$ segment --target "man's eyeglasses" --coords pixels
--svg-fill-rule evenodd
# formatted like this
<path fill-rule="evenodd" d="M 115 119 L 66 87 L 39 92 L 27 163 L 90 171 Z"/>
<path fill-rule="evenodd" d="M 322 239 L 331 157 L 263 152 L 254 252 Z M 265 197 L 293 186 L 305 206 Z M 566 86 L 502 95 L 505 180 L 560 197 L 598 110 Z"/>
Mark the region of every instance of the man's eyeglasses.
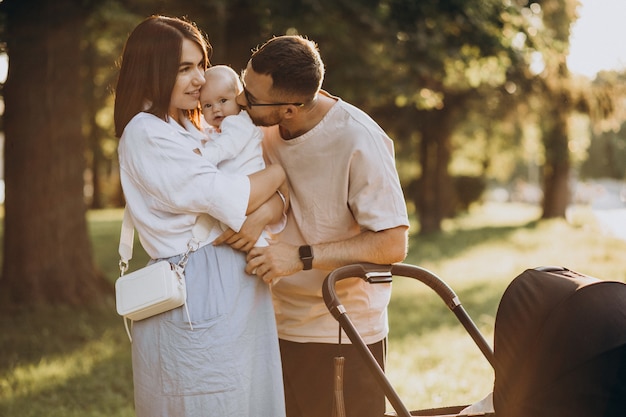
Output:
<path fill-rule="evenodd" d="M 304 105 L 304 103 L 298 102 L 289 102 L 267 103 L 255 103 L 253 102 L 247 89 L 244 88 L 244 95 L 246 99 L 247 103 L 249 107 L 256 107 L 273 106 L 292 105 L 300 107 Z"/>

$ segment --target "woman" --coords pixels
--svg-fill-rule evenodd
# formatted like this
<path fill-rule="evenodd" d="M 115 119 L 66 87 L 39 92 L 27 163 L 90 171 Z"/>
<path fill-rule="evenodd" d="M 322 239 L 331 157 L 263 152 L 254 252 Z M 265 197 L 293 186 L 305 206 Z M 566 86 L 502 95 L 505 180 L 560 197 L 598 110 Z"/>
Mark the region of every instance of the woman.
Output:
<path fill-rule="evenodd" d="M 176 262 L 185 251 L 197 216 L 205 213 L 236 230 L 240 229 L 248 214 L 270 222 L 277 222 L 282 214 L 282 201 L 275 191 L 285 178 L 283 168 L 274 165 L 249 176 L 224 174 L 192 150 L 199 147 L 203 135 L 198 129 L 201 115 L 198 104 L 200 86 L 204 84 L 210 46 L 195 26 L 184 20 L 153 15 L 140 23 L 129 36 L 124 49 L 116 92 L 114 117 L 116 134 L 120 138 L 119 149 L 121 180 L 129 211 L 143 247 L 152 259 L 167 259 Z M 245 253 L 226 245 L 215 246 L 208 243 L 216 236 L 212 236 L 191 255 L 185 269 L 188 296 L 187 300 L 193 331 L 182 307 L 133 323 L 132 355 L 136 413 L 139 417 L 180 416 L 285 416 L 279 353 L 271 298 L 267 286 L 258 278 L 245 273 Z M 239 243 L 240 248 L 251 248 L 260 230 L 253 240 Z"/>

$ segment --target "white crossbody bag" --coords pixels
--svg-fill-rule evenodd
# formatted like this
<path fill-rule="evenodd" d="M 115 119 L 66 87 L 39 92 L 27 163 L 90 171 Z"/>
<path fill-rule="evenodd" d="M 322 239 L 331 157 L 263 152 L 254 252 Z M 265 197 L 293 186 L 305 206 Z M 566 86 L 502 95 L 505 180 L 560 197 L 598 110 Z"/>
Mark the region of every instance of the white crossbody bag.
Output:
<path fill-rule="evenodd" d="M 210 216 L 199 216 L 192 230 L 192 237 L 188 243 L 186 252 L 182 256 L 179 262 L 175 264 L 165 260 L 159 261 L 130 273 L 126 274 L 133 251 L 134 235 L 134 225 L 127 209 L 125 208 L 121 231 L 119 249 L 120 259 L 119 263 L 120 275 L 115 284 L 116 302 L 116 311 L 123 317 L 126 331 L 131 342 L 132 338 L 128 325 L 128 321 L 138 321 L 184 305 L 190 327 L 193 330 L 190 316 L 186 301 L 187 295 L 184 269 L 190 254 L 199 248 L 200 243 L 207 239 L 210 229 Z"/>

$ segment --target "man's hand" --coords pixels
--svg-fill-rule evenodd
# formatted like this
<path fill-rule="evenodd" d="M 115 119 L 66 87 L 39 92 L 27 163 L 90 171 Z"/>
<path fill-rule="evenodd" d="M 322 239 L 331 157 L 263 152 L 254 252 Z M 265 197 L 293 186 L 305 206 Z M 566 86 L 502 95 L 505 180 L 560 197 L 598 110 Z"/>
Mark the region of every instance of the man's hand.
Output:
<path fill-rule="evenodd" d="M 254 273 L 268 283 L 272 282 L 277 278 L 293 274 L 303 269 L 302 263 L 299 257 L 298 247 L 287 243 L 275 241 L 270 241 L 268 247 L 255 247 L 248 252 L 247 260 L 246 272 L 250 274 Z"/>

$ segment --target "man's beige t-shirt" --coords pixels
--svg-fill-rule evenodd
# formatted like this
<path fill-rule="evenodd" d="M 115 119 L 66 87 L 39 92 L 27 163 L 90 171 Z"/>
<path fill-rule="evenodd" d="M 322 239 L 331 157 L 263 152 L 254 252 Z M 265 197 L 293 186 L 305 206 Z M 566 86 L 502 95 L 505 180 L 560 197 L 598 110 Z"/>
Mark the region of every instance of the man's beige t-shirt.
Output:
<path fill-rule="evenodd" d="M 361 230 L 379 231 L 409 224 L 405 202 L 395 166 L 393 142 L 366 113 L 339 99 L 318 125 L 304 135 L 288 140 L 281 139 L 277 126 L 265 128 L 264 146 L 265 156 L 270 163 L 279 163 L 286 171 L 290 188 L 290 208 L 285 229 L 273 238 L 296 245 L 324 243 L 343 240 L 359 234 Z M 279 335 L 282 339 L 298 342 L 338 343 L 338 324 L 326 308 L 322 296 L 322 282 L 330 271 L 313 269 L 282 278 L 272 288 Z M 370 344 L 382 340 L 388 334 L 387 309 L 391 291 L 391 284 L 369 284 L 359 278 L 339 281 L 336 288 L 338 296 L 365 342 Z"/>

